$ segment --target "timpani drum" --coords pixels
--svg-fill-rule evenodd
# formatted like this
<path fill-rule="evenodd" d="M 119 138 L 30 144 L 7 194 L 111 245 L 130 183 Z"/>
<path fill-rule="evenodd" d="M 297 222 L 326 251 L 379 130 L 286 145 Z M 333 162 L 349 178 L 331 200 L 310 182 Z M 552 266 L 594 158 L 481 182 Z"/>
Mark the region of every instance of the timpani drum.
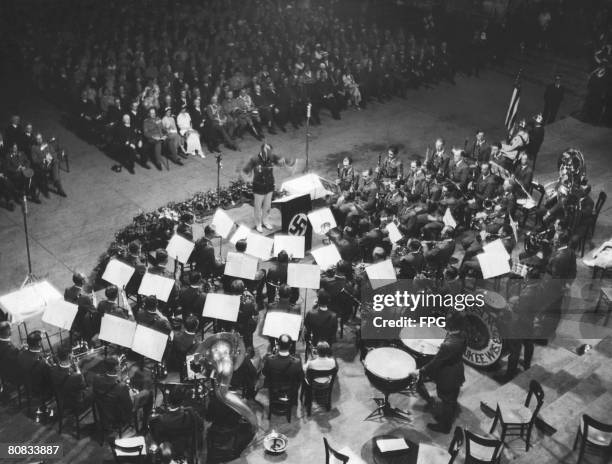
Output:
<path fill-rule="evenodd" d="M 484 302 L 485 306 L 486 306 L 493 310 L 497 311 L 501 311 L 507 307 L 507 302 L 505 298 L 500 294 L 496 292 L 487 290 L 483 292 Z"/>
<path fill-rule="evenodd" d="M 417 357 L 430 357 L 436 355 L 446 335 L 445 329 L 438 327 L 404 327 L 400 333 L 400 339 L 402 343 L 408 350 L 412 354 Z"/>
<path fill-rule="evenodd" d="M 364 364 L 366 375 L 372 384 L 381 391 L 390 393 L 400 391 L 406 388 L 411 382 L 410 375 L 416 368 L 416 363 L 413 357 L 405 351 L 397 348 L 389 347 L 382 347 L 371 350 L 366 356 L 364 360 Z"/>

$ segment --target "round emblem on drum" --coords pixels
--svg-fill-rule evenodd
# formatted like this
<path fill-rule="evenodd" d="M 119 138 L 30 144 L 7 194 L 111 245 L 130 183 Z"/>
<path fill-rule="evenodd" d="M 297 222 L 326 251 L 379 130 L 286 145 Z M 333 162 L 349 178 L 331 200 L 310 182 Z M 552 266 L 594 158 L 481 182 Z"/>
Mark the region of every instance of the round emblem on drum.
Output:
<path fill-rule="evenodd" d="M 465 362 L 471 366 L 483 368 L 490 367 L 497 363 L 501 357 L 502 351 L 502 343 L 496 319 L 492 314 L 490 309 L 480 308 L 473 308 L 465 312 L 467 327 L 467 339 L 468 345 L 463 356 Z"/>
<path fill-rule="evenodd" d="M 304 236 L 307 230 L 308 224 L 308 220 L 306 214 L 302 213 L 297 213 L 299 214 L 294 215 L 289 223 L 287 231 L 289 235 Z"/>

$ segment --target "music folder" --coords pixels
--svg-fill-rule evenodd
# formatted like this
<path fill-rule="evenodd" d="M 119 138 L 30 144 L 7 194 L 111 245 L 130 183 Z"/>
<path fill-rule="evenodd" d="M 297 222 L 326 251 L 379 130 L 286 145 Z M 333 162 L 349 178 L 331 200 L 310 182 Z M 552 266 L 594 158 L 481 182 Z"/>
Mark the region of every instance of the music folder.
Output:
<path fill-rule="evenodd" d="M 159 275 L 147 272 L 144 275 L 138 291 L 139 294 L 147 296 L 154 295 L 159 301 L 167 302 L 175 283 L 173 279 Z"/>
<path fill-rule="evenodd" d="M 320 247 L 311 251 L 312 256 L 323 272 L 337 265 L 341 258 L 340 254 L 335 244 L 331 244 L 326 246 Z"/>
<path fill-rule="evenodd" d="M 280 251 L 286 251 L 291 258 L 303 259 L 305 255 L 305 236 L 300 236 L 279 234 L 275 234 L 274 239 L 274 250 L 273 254 L 276 258 Z"/>
<path fill-rule="evenodd" d="M 137 324 L 133 321 L 108 314 L 104 314 L 101 321 L 101 326 L 99 336 L 98 336 L 100 340 L 127 348 L 131 349 Z"/>
<path fill-rule="evenodd" d="M 478 255 L 475 257 L 478 259 L 483 277 L 483 279 L 487 279 L 503 275 L 511 271 L 508 258 L 506 256 L 496 253 L 486 252 Z"/>
<path fill-rule="evenodd" d="M 62 299 L 63 300 L 54 300 L 47 305 L 42 317 L 42 321 L 55 327 L 65 330 L 70 330 L 77 313 L 78 309 L 77 305 L 66 301 Z"/>
<path fill-rule="evenodd" d="M 287 284 L 291 287 L 313 289 L 320 289 L 320 268 L 318 265 L 306 264 L 289 263 L 287 270 Z"/>
<path fill-rule="evenodd" d="M 278 338 L 285 333 L 290 336 L 292 340 L 298 340 L 302 322 L 302 316 L 299 314 L 293 314 L 282 311 L 268 311 L 263 326 L 262 334 L 269 337 Z"/>
<path fill-rule="evenodd" d="M 107 263 L 102 279 L 111 284 L 115 285 L 119 288 L 122 288 L 126 286 L 135 271 L 135 268 L 117 259 L 113 258 Z"/>
<path fill-rule="evenodd" d="M 143 325 L 137 325 L 134 335 L 131 348 L 133 351 L 157 362 L 161 362 L 166 346 L 168 339 L 168 334 L 163 333 Z"/>
<path fill-rule="evenodd" d="M 324 235 L 328 231 L 333 228 L 337 226 L 335 219 L 332 212 L 329 208 L 321 208 L 311 212 L 307 215 L 310 222 L 314 231 L 318 234 Z"/>
<path fill-rule="evenodd" d="M 234 227 L 234 222 L 224 210 L 220 208 L 218 208 L 215 213 L 212 220 L 211 224 L 215 230 L 216 233 L 220 235 L 223 239 L 227 239 L 227 238 Z"/>
<path fill-rule="evenodd" d="M 169 241 L 166 250 L 170 259 L 175 259 L 182 264 L 186 264 L 195 246 L 194 242 L 191 241 L 177 234 L 175 234 Z"/>
<path fill-rule="evenodd" d="M 385 228 L 388 232 L 390 241 L 395 244 L 396 243 L 403 238 L 402 234 L 399 230 L 396 224 L 392 222 L 391 222 L 387 224 Z"/>
<path fill-rule="evenodd" d="M 236 322 L 237 320 L 240 304 L 240 295 L 229 295 L 217 293 L 209 293 L 207 296 L 202 315 L 214 319 L 219 319 L 231 322 Z"/>
<path fill-rule="evenodd" d="M 226 262 L 224 270 L 224 274 L 229 276 L 243 279 L 254 280 L 258 270 L 259 259 L 253 256 L 248 255 L 244 253 L 228 252 L 226 258 Z"/>
<path fill-rule="evenodd" d="M 245 253 L 258 258 L 262 260 L 269 260 L 272 254 L 272 250 L 274 243 L 273 239 L 257 233 L 253 233 L 248 236 L 247 241 L 247 247 Z"/>
<path fill-rule="evenodd" d="M 368 276 L 372 289 L 376 289 L 397 281 L 396 273 L 391 260 L 389 258 L 388 260 L 373 264 L 365 268 L 366 273 Z"/>
<path fill-rule="evenodd" d="M 248 237 L 253 233 L 252 229 L 251 229 L 246 226 L 241 224 L 231 237 L 230 239 L 230 243 L 234 244 L 235 246 L 237 242 L 242 239 L 247 239 L 248 241 Z"/>

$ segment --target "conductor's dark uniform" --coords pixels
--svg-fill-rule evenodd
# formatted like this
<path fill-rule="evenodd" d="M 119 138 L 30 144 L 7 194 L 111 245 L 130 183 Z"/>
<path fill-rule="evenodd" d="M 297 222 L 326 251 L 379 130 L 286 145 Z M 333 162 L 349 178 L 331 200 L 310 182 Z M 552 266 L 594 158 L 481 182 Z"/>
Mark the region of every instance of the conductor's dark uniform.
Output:
<path fill-rule="evenodd" d="M 433 359 L 420 369 L 422 378 L 428 378 L 434 381 L 436 385 L 437 394 L 441 401 L 440 411 L 436 418 L 441 428 L 448 433 L 451 429 L 457 408 L 457 402 L 460 389 L 465 380 L 464 372 L 463 355 L 467 345 L 465 335 L 458 331 L 448 333 L 438 352 Z M 422 384 L 417 391 L 429 401 L 432 401 Z"/>

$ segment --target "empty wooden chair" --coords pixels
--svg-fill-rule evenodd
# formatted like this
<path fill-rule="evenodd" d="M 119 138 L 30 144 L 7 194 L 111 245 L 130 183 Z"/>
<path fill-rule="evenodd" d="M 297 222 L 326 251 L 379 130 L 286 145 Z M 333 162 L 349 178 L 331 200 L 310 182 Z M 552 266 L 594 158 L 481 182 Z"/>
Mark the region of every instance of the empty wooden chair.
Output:
<path fill-rule="evenodd" d="M 135 436 L 137 437 L 122 438 L 109 441 L 109 443 L 114 459 L 117 464 L 126 463 L 135 463 L 137 464 L 144 463 L 146 455 L 146 444 L 144 436 Z"/>
<path fill-rule="evenodd" d="M 533 380 L 530 382 L 529 391 L 524 404 L 518 404 L 499 402 L 497 405 L 495 416 L 490 432 L 493 433 L 499 421 L 501 428 L 500 440 L 503 444 L 507 435 L 517 435 L 524 439 L 526 443 L 526 450 L 528 451 L 530 447 L 531 435 L 536 418 L 543 404 L 544 394 L 542 387 L 537 381 Z M 537 401 L 534 407 L 530 407 L 532 397 Z"/>
<path fill-rule="evenodd" d="M 499 464 L 500 462 L 502 447 L 502 441 L 483 437 L 466 430 L 464 434 L 465 438 L 466 449 L 465 464 Z"/>
<path fill-rule="evenodd" d="M 577 464 L 581 463 L 585 453 L 589 452 L 594 454 L 598 454 L 602 456 L 602 464 L 609 462 L 612 457 L 612 424 L 606 424 L 595 419 L 584 413 L 581 419 L 573 446 L 574 451 L 580 443 L 579 454 Z"/>

